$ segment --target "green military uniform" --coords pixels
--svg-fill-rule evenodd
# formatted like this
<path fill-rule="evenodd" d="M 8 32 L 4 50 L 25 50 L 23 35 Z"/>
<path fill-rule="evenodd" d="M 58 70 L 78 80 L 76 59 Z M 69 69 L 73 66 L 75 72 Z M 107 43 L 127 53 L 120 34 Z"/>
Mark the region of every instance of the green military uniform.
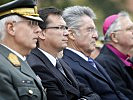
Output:
<path fill-rule="evenodd" d="M 33 71 L 32 71 L 30 67 L 27 63 L 23 61 L 12 52 L 6 48 L 4 46 L 0 45 L 0 100 L 46 100 L 46 97 L 44 93 L 44 88 L 43 90 L 41 82 L 37 79 L 37 78 Z"/>
<path fill-rule="evenodd" d="M 0 44 L 0 100 L 47 100 L 45 93 L 45 92 L 41 83 L 41 79 L 40 81 L 35 74 L 27 63 L 27 62 L 18 57 L 18 54 L 11 50 L 11 49 Z M 0 20 L 8 16 L 12 15 L 16 15 L 32 20 L 38 21 L 42 21 L 42 20 L 37 12 L 36 2 L 33 0 L 15 0 L 11 2 L 0 6 Z"/>

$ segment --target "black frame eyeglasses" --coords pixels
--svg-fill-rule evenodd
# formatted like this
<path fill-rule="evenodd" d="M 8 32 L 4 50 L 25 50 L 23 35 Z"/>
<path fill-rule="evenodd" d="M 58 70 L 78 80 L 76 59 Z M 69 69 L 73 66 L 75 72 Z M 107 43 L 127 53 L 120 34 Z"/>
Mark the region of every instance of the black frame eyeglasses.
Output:
<path fill-rule="evenodd" d="M 57 26 L 53 27 L 55 26 L 51 27 L 47 27 L 44 29 L 55 29 L 64 30 L 68 30 L 68 27 L 66 26 L 60 25 L 62 26 Z"/>
<path fill-rule="evenodd" d="M 30 20 L 25 20 L 21 21 L 12 21 L 15 23 L 24 22 L 28 22 L 28 25 L 32 26 L 30 27 L 34 27 L 38 26 L 38 21 Z"/>

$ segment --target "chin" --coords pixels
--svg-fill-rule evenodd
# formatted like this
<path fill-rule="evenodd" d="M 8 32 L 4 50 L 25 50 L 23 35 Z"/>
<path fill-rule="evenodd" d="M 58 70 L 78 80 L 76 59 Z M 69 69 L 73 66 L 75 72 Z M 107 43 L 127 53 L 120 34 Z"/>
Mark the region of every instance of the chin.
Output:
<path fill-rule="evenodd" d="M 62 46 L 61 48 L 60 46 L 60 51 L 64 50 L 66 47 L 67 46 Z"/>
<path fill-rule="evenodd" d="M 90 49 L 95 50 L 97 48 L 94 46 Z"/>
<path fill-rule="evenodd" d="M 64 49 L 68 46 L 63 46 L 62 48 Z"/>
<path fill-rule="evenodd" d="M 63 46 L 64 48 L 68 46 L 69 45 L 65 44 Z"/>
<path fill-rule="evenodd" d="M 35 44 L 31 46 L 31 49 L 33 49 L 37 47 L 37 45 Z"/>
<path fill-rule="evenodd" d="M 89 49 L 88 51 L 92 52 L 96 49 L 94 48 Z"/>

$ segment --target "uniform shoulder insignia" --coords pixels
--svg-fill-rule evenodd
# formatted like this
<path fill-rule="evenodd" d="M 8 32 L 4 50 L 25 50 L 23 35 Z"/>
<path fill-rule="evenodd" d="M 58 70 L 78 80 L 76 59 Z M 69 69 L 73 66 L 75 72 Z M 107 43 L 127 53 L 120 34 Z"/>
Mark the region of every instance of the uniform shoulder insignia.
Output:
<path fill-rule="evenodd" d="M 11 53 L 10 53 L 8 57 L 9 61 L 14 65 L 16 66 L 20 66 L 20 61 L 19 61 L 17 56 L 15 54 Z"/>

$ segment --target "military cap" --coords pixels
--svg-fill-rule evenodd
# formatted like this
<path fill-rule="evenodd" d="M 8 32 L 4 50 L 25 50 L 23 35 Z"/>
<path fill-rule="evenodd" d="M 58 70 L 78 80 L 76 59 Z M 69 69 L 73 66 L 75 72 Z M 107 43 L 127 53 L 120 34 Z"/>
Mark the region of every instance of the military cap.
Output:
<path fill-rule="evenodd" d="M 7 16 L 12 15 L 18 15 L 29 19 L 38 21 L 42 21 L 42 20 L 39 16 L 36 4 L 37 4 L 35 0 L 14 0 L 14 1 L 4 4 L 0 6 L 0 19 L 1 19 Z"/>

